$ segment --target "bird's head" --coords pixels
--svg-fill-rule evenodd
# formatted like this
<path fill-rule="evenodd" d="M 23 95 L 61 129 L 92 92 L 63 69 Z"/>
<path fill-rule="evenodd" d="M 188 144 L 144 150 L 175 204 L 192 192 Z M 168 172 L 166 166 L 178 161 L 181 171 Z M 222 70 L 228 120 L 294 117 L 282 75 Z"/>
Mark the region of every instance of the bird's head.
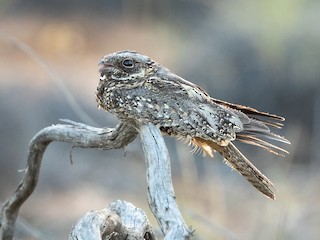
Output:
<path fill-rule="evenodd" d="M 150 58 L 139 53 L 134 51 L 121 51 L 112 53 L 103 57 L 99 64 L 101 66 L 99 70 L 101 75 L 100 79 L 103 80 L 109 79 L 122 80 L 128 80 L 139 77 L 144 77 L 148 69 L 152 68 L 154 62 Z"/>

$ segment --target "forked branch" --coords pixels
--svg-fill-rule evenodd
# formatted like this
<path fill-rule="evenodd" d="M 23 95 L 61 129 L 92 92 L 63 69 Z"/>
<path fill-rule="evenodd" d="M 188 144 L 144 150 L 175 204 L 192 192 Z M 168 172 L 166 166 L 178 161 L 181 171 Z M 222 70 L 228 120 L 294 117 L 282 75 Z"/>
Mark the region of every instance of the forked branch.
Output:
<path fill-rule="evenodd" d="M 7 200 L 1 208 L 0 215 L 0 237 L 4 240 L 12 240 L 14 233 L 16 220 L 21 206 L 32 193 L 37 184 L 43 155 L 48 145 L 53 141 L 58 141 L 72 143 L 75 147 L 86 148 L 113 149 L 123 148 L 136 138 L 138 131 L 133 127 L 124 123 L 120 123 L 116 128 L 95 128 L 82 123 L 78 123 L 68 120 L 64 120 L 67 124 L 61 124 L 48 127 L 37 133 L 30 143 L 28 160 L 24 178 L 15 191 Z M 159 129 L 152 125 L 140 127 L 141 140 L 145 154 L 147 167 L 148 195 L 148 199 L 150 207 L 157 220 L 166 239 L 190 239 L 192 234 L 190 230 L 187 228 L 176 203 L 171 178 L 170 160 L 169 155 Z M 102 218 L 96 222 L 101 228 L 106 227 L 108 233 L 112 232 L 108 239 L 121 239 L 116 237 L 117 233 L 126 232 L 128 228 L 112 228 L 114 221 L 110 222 L 108 216 L 114 216 L 110 212 L 103 210 L 101 216 L 101 212 L 97 212 Z M 120 218 L 117 226 L 125 226 L 125 219 L 136 219 L 137 216 L 129 216 L 133 212 L 125 211 L 117 214 Z M 147 235 L 140 235 L 141 239 L 155 239 L 151 228 L 147 222 Z M 124 239 L 139 239 L 127 232 Z M 74 228 L 71 233 L 70 237 L 75 236 L 75 230 L 80 228 Z M 102 239 L 106 232 L 101 231 L 102 235 L 95 239 Z M 89 215 L 89 221 L 91 221 L 93 215 Z M 81 220 L 81 224 L 86 222 Z M 87 226 L 89 226 L 85 224 L 79 226 Z"/>
<path fill-rule="evenodd" d="M 115 129 L 105 128 L 95 128 L 84 124 L 67 121 L 71 124 L 61 124 L 55 125 L 45 128 L 36 134 L 31 141 L 29 148 L 29 153 L 24 178 L 10 198 L 7 199 L 1 208 L 0 217 L 1 239 L 6 240 L 12 239 L 14 232 L 16 220 L 21 206 L 33 192 L 37 184 L 39 175 L 42 158 L 45 151 L 49 144 L 53 141 L 58 141 L 71 143 L 75 146 L 83 148 L 92 148 L 109 149 L 122 148 L 134 140 L 138 132 L 132 127 L 121 122 Z"/>

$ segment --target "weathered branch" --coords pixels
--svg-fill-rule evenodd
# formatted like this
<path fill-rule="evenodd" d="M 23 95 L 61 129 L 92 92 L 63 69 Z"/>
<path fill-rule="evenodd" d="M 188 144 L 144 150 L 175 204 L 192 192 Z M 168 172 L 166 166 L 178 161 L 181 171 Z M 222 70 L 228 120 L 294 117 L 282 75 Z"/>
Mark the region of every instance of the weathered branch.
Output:
<path fill-rule="evenodd" d="M 10 239 L 14 236 L 15 223 L 21 206 L 24 202 L 31 194 L 37 185 L 42 158 L 47 146 L 53 141 L 59 141 L 71 143 L 78 147 L 87 148 L 100 148 L 107 149 L 122 148 L 134 140 L 137 135 L 137 131 L 132 127 L 121 122 L 115 129 L 105 128 L 95 128 L 79 123 L 68 121 L 71 125 L 60 124 L 51 126 L 44 129 L 35 135 L 30 144 L 26 170 L 24 178 L 10 198 L 5 202 L 1 208 L 0 215 L 0 226 L 1 230 L 0 235 L 4 240 Z"/>
<path fill-rule="evenodd" d="M 1 209 L 0 216 L 0 233 L 1 239 L 9 240 L 13 237 L 16 220 L 21 206 L 34 190 L 38 181 L 40 168 L 43 155 L 48 145 L 53 141 L 71 142 L 74 146 L 85 148 L 98 148 L 107 149 L 122 148 L 134 140 L 138 132 L 134 127 L 121 123 L 114 129 L 105 128 L 103 129 L 91 127 L 82 123 L 78 123 L 68 120 L 63 120 L 70 125 L 64 124 L 56 125 L 43 129 L 31 140 L 26 170 L 24 178 L 10 198 L 5 202 Z M 172 184 L 169 154 L 159 129 L 153 125 L 149 125 L 140 127 L 141 140 L 145 154 L 147 167 L 148 195 L 148 199 L 150 207 L 157 220 L 166 239 L 191 239 L 192 232 L 187 227 L 182 217 L 175 200 L 174 191 Z M 104 210 L 87 214 L 85 218 L 88 222 L 81 220 L 73 230 L 69 239 L 93 239 L 91 238 L 85 238 L 83 234 L 96 233 L 97 239 L 101 239 L 107 236 L 106 234 L 112 234 L 109 239 L 155 239 L 154 235 L 151 228 L 146 220 L 142 225 L 137 223 L 137 219 L 146 219 L 144 214 L 134 211 L 127 211 L 135 207 L 127 204 L 122 205 L 110 205 L 111 212 L 116 211 L 120 219 L 116 218 L 114 214 Z M 95 225 L 87 229 L 79 229 L 91 225 L 93 220 Z M 130 227 L 137 228 L 135 233 Z M 143 218 L 139 218 L 139 214 L 143 214 Z M 76 233 L 82 233 L 77 236 Z"/>
<path fill-rule="evenodd" d="M 129 240 L 157 240 L 144 211 L 125 201 L 118 200 L 118 201 L 112 203 L 105 209 L 89 212 L 82 218 L 78 222 L 73 228 L 69 236 L 69 240 L 89 240 L 87 239 L 96 240 L 104 239 Z"/>
<path fill-rule="evenodd" d="M 156 126 L 150 124 L 150 125 L 141 126 L 140 131 L 141 140 L 145 156 L 147 168 L 148 198 L 149 205 L 158 222 L 162 231 L 165 236 L 165 239 L 190 239 L 192 235 L 192 231 L 187 227 L 178 208 L 175 198 L 173 185 L 172 185 L 170 157 L 163 138 L 159 130 Z"/>

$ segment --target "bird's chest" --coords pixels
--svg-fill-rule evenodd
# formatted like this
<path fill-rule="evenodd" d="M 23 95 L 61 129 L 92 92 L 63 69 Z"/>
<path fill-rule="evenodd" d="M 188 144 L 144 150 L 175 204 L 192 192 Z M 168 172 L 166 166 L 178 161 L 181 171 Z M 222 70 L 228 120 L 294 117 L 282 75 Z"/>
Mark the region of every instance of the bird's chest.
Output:
<path fill-rule="evenodd" d="M 145 82 L 144 84 L 132 86 L 124 85 L 121 86 L 109 84 L 103 88 L 103 104 L 99 105 L 111 113 L 115 115 L 120 119 L 125 120 L 132 120 L 140 124 L 152 123 L 161 126 L 177 126 L 188 117 L 191 110 L 194 106 L 187 101 L 187 99 L 182 99 L 180 95 L 168 90 L 162 88 L 160 89 Z"/>
<path fill-rule="evenodd" d="M 129 86 L 120 85 L 122 86 L 112 84 L 104 87 L 103 98 L 103 108 L 114 114 L 121 119 L 135 118 L 137 119 L 143 117 L 147 109 L 152 108 L 154 103 L 148 90 L 140 87 Z"/>

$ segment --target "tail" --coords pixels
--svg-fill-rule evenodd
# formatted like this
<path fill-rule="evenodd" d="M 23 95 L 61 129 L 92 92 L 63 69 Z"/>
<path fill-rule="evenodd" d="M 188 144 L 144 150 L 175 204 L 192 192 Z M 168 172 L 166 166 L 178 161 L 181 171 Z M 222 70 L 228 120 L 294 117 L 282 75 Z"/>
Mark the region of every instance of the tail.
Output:
<path fill-rule="evenodd" d="M 274 200 L 275 196 L 271 188 L 275 188 L 272 182 L 255 167 L 231 142 L 226 146 L 221 146 L 211 141 L 199 138 L 195 138 L 191 141 L 195 146 L 199 147 L 206 153 L 211 156 L 213 156 L 212 149 L 218 151 L 224 158 L 226 164 L 237 171 L 243 176 L 259 191 L 266 196 Z"/>
<path fill-rule="evenodd" d="M 242 142 L 260 147 L 276 155 L 283 156 L 289 152 L 284 149 L 279 147 L 269 142 L 269 140 L 277 141 L 282 143 L 291 144 L 288 140 L 283 137 L 278 135 L 271 132 L 269 127 L 277 128 L 279 129 L 283 126 L 282 122 L 285 120 L 283 117 L 268 113 L 259 111 L 253 108 L 237 104 L 230 103 L 212 98 L 214 102 L 221 105 L 225 107 L 231 111 L 239 117 L 243 124 L 244 129 L 240 132 L 237 133 L 236 140 Z"/>

